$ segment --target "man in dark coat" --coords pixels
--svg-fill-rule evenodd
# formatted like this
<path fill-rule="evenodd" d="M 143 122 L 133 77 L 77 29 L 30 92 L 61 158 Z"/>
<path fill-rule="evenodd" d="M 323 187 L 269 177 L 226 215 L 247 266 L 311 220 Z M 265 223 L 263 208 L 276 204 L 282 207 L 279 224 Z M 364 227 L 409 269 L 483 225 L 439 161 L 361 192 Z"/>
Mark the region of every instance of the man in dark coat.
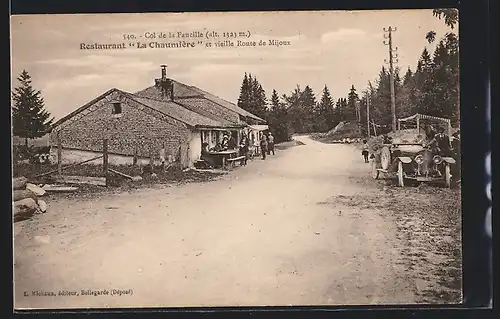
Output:
<path fill-rule="evenodd" d="M 245 134 L 242 137 L 240 144 L 240 156 L 245 156 L 245 158 L 243 161 L 244 165 L 246 165 L 248 160 L 249 146 L 249 140 Z"/>
<path fill-rule="evenodd" d="M 260 142 L 261 151 L 262 155 L 262 159 L 264 160 L 266 159 L 266 155 L 268 150 L 268 145 L 267 138 L 265 134 L 261 133 Z"/>
<path fill-rule="evenodd" d="M 268 155 L 272 154 L 275 155 L 274 146 L 274 137 L 271 132 L 269 132 L 268 139 Z"/>
<path fill-rule="evenodd" d="M 437 134 L 434 135 L 434 137 L 429 144 L 431 147 L 435 147 L 437 152 L 443 156 L 451 156 L 451 145 L 449 137 L 444 132 L 444 128 L 440 127 L 439 126 Z"/>

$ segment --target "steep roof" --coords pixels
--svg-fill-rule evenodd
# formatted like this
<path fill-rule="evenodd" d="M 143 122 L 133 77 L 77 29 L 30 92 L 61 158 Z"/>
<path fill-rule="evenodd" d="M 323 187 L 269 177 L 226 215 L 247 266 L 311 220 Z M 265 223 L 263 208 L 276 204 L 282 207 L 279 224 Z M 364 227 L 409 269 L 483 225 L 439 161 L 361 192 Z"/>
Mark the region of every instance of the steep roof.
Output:
<path fill-rule="evenodd" d="M 187 85 L 172 79 L 169 79 L 173 82 L 174 92 L 174 99 L 181 99 L 201 97 L 213 102 L 222 107 L 238 114 L 245 117 L 248 117 L 261 122 L 265 122 L 265 120 L 239 107 L 235 104 L 212 94 L 202 89 L 195 86 L 189 86 Z M 153 85 L 153 86 L 147 88 L 133 94 L 137 96 L 150 98 L 159 100 L 163 99 L 162 93 L 160 89 Z"/>
<path fill-rule="evenodd" d="M 194 97 L 190 98 L 176 99 L 175 102 L 192 111 L 215 120 L 223 120 L 228 121 L 232 123 L 240 123 L 239 119 L 239 115 L 235 112 L 230 111 L 216 103 L 203 97 Z"/>
<path fill-rule="evenodd" d="M 206 98 L 218 104 L 239 114 L 243 116 L 252 118 L 252 119 L 260 121 L 265 122 L 265 120 L 243 109 L 232 103 L 212 94 L 194 86 L 190 86 L 191 89 L 201 94 Z"/>
<path fill-rule="evenodd" d="M 173 102 L 161 101 L 147 98 L 143 98 L 131 95 L 132 99 L 144 105 L 154 109 L 164 114 L 180 121 L 188 125 L 193 126 L 199 125 L 208 126 L 223 126 L 232 124 L 228 122 L 226 124 L 222 121 L 217 121 L 197 113 L 189 110 L 178 104 Z"/>
<path fill-rule="evenodd" d="M 174 97 L 181 98 L 196 97 L 200 97 L 203 95 L 193 90 L 188 86 L 184 84 L 174 80 L 172 80 L 173 84 L 174 92 Z M 154 99 L 158 100 L 162 100 L 163 98 L 161 90 L 154 85 L 133 94 L 136 96 Z"/>
<path fill-rule="evenodd" d="M 234 126 L 234 124 L 224 120 L 217 120 L 210 118 L 189 110 L 177 103 L 169 101 L 162 101 L 148 98 L 140 97 L 130 93 L 119 90 L 115 88 L 108 91 L 67 115 L 54 123 L 53 127 L 57 126 L 88 108 L 106 96 L 114 92 L 118 92 L 135 101 L 136 102 L 160 112 L 165 115 L 180 121 L 190 126 L 217 127 L 229 127 Z"/>

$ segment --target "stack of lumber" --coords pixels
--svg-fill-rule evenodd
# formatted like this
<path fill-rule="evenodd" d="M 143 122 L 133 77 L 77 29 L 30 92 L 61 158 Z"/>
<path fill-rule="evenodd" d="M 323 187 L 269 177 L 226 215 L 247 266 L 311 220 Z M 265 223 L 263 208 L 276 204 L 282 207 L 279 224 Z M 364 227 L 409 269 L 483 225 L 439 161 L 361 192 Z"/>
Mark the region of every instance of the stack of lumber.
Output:
<path fill-rule="evenodd" d="M 15 222 L 29 218 L 35 214 L 44 213 L 47 208 L 46 202 L 38 198 L 46 194 L 46 191 L 36 185 L 29 183 L 28 182 L 27 178 L 23 177 L 13 178 L 13 217 Z"/>

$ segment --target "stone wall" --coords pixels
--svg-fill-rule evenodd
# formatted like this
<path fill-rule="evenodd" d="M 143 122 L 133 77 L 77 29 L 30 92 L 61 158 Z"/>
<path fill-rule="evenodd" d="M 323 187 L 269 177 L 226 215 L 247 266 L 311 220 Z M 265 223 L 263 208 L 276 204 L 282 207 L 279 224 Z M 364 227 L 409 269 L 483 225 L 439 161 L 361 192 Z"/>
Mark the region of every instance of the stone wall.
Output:
<path fill-rule="evenodd" d="M 120 155 L 133 156 L 136 151 L 139 157 L 149 157 L 152 153 L 156 159 L 159 155 L 160 148 L 165 147 L 166 155 L 179 156 L 180 145 L 188 142 L 191 130 L 183 123 L 134 101 L 115 91 L 98 101 L 81 113 L 72 117 L 55 128 L 51 134 L 51 147 L 57 147 L 57 135 L 61 140 L 63 148 L 77 149 L 87 151 L 102 152 L 104 138 L 108 138 L 108 151 Z M 118 117 L 112 114 L 113 102 L 121 102 L 122 114 Z"/>

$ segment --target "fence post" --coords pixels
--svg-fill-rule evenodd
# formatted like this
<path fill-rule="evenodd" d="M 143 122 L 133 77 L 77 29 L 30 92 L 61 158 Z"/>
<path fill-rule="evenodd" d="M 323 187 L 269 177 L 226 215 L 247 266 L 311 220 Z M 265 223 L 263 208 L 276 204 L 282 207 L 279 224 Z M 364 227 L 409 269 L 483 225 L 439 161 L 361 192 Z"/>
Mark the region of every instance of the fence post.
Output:
<path fill-rule="evenodd" d="M 138 159 L 138 151 L 137 142 L 135 145 L 134 151 L 133 164 L 134 166 L 137 165 Z"/>
<path fill-rule="evenodd" d="M 108 139 L 104 139 L 103 142 L 103 173 L 105 178 L 106 188 L 108 185 Z"/>
<path fill-rule="evenodd" d="M 60 131 L 58 131 L 57 134 L 57 152 L 58 170 L 58 174 L 59 178 L 62 177 L 62 143 L 60 137 Z"/>

